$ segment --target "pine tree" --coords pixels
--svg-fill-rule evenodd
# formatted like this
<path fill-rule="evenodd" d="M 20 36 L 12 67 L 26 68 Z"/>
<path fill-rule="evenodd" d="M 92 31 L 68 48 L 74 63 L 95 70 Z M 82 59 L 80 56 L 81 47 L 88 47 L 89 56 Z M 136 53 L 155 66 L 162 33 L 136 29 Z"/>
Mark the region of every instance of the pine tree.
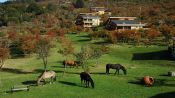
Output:
<path fill-rule="evenodd" d="M 84 1 L 82 0 L 77 0 L 76 3 L 76 8 L 83 8 L 84 6 Z"/>

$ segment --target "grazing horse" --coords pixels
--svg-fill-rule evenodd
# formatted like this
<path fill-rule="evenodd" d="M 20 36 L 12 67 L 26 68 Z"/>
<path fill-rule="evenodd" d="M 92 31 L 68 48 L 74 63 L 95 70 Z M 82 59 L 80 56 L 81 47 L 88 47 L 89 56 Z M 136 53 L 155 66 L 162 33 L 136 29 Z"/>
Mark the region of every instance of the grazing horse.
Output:
<path fill-rule="evenodd" d="M 39 85 L 41 81 L 45 81 L 43 82 L 46 83 L 46 79 L 50 78 L 51 79 L 50 83 L 53 83 L 51 82 L 56 81 L 56 73 L 53 71 L 47 71 L 43 72 L 38 78 L 37 81 L 37 85 Z"/>
<path fill-rule="evenodd" d="M 152 86 L 154 82 L 154 78 L 149 76 L 144 76 L 143 80 L 145 85 L 148 86 Z"/>
<path fill-rule="evenodd" d="M 124 73 L 126 76 L 127 72 L 127 71 L 125 67 L 120 64 L 106 64 L 106 74 L 109 74 L 109 69 L 111 68 L 112 69 L 116 69 L 115 76 L 117 71 L 119 76 L 119 70 L 121 69 Z"/>
<path fill-rule="evenodd" d="M 85 86 L 88 87 L 89 87 L 89 81 L 91 84 L 92 88 L 94 88 L 94 83 L 90 75 L 86 72 L 81 72 L 80 74 L 81 82 L 81 86 L 83 81 L 84 81 Z"/>
<path fill-rule="evenodd" d="M 73 67 L 77 67 L 78 69 L 78 65 L 79 66 L 77 61 L 71 60 L 64 60 L 63 63 L 64 67 L 69 66 L 71 67 L 69 68 Z"/>

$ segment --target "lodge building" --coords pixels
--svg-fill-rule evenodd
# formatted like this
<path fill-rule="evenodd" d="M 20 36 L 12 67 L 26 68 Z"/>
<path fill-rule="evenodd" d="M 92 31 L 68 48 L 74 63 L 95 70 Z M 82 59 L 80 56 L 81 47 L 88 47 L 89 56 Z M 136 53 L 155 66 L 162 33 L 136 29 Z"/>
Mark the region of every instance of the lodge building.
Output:
<path fill-rule="evenodd" d="M 109 30 L 123 30 L 130 29 L 128 30 L 139 29 L 143 28 L 147 25 L 145 24 L 144 24 L 138 21 L 136 17 L 109 17 L 106 23 L 105 27 Z"/>
<path fill-rule="evenodd" d="M 76 21 L 76 25 L 81 25 L 85 28 L 87 28 L 96 27 L 100 25 L 101 21 L 99 20 L 102 19 L 98 16 L 93 15 L 90 13 L 85 13 L 87 14 L 83 13 L 82 15 L 82 13 L 77 17 Z"/>

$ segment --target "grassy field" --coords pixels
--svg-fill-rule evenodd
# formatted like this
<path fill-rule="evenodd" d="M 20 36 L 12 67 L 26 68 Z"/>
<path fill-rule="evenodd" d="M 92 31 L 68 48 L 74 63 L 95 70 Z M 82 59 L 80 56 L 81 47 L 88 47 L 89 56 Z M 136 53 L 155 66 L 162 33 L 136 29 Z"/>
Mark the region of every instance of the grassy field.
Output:
<path fill-rule="evenodd" d="M 175 95 L 175 77 L 168 77 L 167 74 L 168 71 L 175 70 L 175 61 L 167 56 L 167 47 L 163 46 L 157 46 L 143 47 L 145 46 L 136 47 L 125 45 L 108 45 L 111 49 L 110 53 L 103 55 L 100 59 L 99 65 L 95 66 L 95 60 L 91 60 L 88 64 L 91 65 L 90 69 L 91 75 L 95 83 L 95 89 L 81 87 L 79 73 L 83 71 L 82 68 L 68 68 L 66 73 L 63 78 L 63 70 L 61 62 L 64 58 L 59 54 L 57 52 L 58 48 L 52 49 L 51 54 L 48 59 L 49 59 L 48 65 L 48 69 L 57 72 L 57 81 L 53 84 L 47 84 L 43 86 L 35 86 L 35 83 L 38 76 L 43 70 L 42 60 L 38 59 L 36 55 L 31 55 L 30 57 L 14 59 L 10 59 L 6 61 L 4 69 L 0 71 L 0 98 L 164 98 L 166 95 L 166 98 L 173 98 Z M 127 67 L 128 73 L 126 76 L 122 74 L 114 76 L 113 74 L 107 75 L 105 73 L 105 63 L 121 63 Z M 74 42 L 77 51 L 79 50 L 81 45 L 88 44 L 88 43 L 93 44 L 94 42 L 89 40 L 89 38 L 83 35 L 76 35 L 72 34 L 68 37 Z M 149 75 L 155 77 L 155 83 L 153 87 L 146 87 L 140 83 L 140 79 L 142 79 L 144 75 Z M 30 91 L 24 91 L 12 93 L 7 93 L 13 85 L 20 85 L 22 84 L 26 85 L 30 85 Z M 114 73 L 114 69 L 109 72 Z"/>

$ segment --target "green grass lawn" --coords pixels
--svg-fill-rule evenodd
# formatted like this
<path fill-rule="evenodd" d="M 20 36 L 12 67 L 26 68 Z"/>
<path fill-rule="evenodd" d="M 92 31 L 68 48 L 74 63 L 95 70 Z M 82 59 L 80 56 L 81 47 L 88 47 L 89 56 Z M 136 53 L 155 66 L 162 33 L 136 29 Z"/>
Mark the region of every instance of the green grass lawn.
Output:
<path fill-rule="evenodd" d="M 83 71 L 80 67 L 78 69 L 74 68 L 68 68 L 66 73 L 63 78 L 63 70 L 62 66 L 63 66 L 60 62 L 64 59 L 61 55 L 57 53 L 58 48 L 52 49 L 51 54 L 48 59 L 48 69 L 53 70 L 57 72 L 57 81 L 53 84 L 48 84 L 41 86 L 34 86 L 35 82 L 38 76 L 42 71 L 43 67 L 42 62 L 36 55 L 31 55 L 30 57 L 14 59 L 10 59 L 6 61 L 4 69 L 0 71 L 0 98 L 161 98 L 165 95 L 170 97 L 166 98 L 173 98 L 173 95 L 175 95 L 175 77 L 170 77 L 166 76 L 168 71 L 175 70 L 175 63 L 166 53 L 167 47 L 163 46 L 154 46 L 146 47 L 142 46 L 138 47 L 134 47 L 126 45 L 109 45 L 111 49 L 110 53 L 104 55 L 98 60 L 100 60 L 99 66 L 91 67 L 95 65 L 95 60 L 90 60 L 87 64 L 91 66 L 90 69 L 91 75 L 95 83 L 95 89 L 81 87 L 81 85 L 79 73 Z M 122 64 L 127 67 L 128 74 L 124 76 L 121 71 L 119 75 L 113 76 L 113 74 L 107 75 L 105 73 L 105 65 L 108 63 L 118 63 Z M 93 41 L 89 41 L 89 38 L 84 35 L 85 34 L 79 35 L 72 34 L 68 36 L 74 43 L 76 47 L 76 51 L 80 50 L 81 45 L 89 44 L 93 44 Z M 30 91 L 24 91 L 12 93 L 5 93 L 14 85 L 22 85 L 20 84 L 30 85 L 34 85 L 30 87 Z M 142 79 L 144 75 L 149 75 L 155 78 L 155 83 L 153 87 L 146 87 L 140 83 L 140 79 Z M 111 74 L 115 72 L 115 70 L 110 70 Z"/>

